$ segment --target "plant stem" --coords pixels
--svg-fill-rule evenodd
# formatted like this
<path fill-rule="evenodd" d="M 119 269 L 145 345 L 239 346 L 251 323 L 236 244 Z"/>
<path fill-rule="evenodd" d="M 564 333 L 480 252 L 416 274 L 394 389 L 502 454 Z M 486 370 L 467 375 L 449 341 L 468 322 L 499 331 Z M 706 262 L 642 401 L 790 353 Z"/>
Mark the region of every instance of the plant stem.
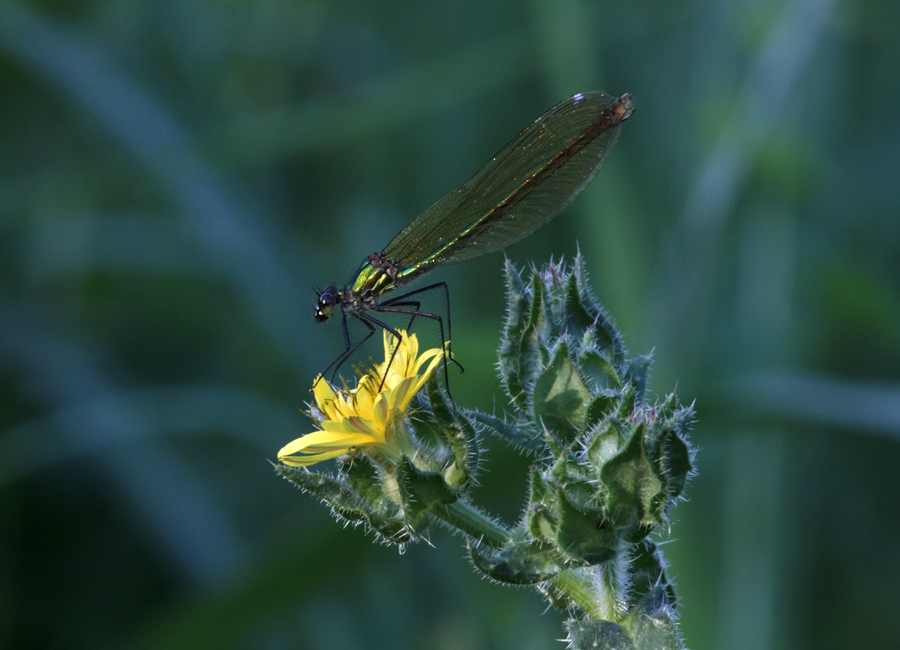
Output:
<path fill-rule="evenodd" d="M 511 538 L 508 530 L 488 517 L 482 512 L 470 504 L 458 501 L 449 505 L 436 505 L 431 508 L 431 514 L 469 537 L 495 548 L 500 548 Z M 550 584 L 570 599 L 591 618 L 600 620 L 604 608 L 598 603 L 590 580 L 573 571 L 562 571 L 548 580 Z"/>
<path fill-rule="evenodd" d="M 461 501 L 448 505 L 436 505 L 431 508 L 431 514 L 468 536 L 473 538 L 480 543 L 484 543 L 495 548 L 500 548 L 509 540 L 510 534 L 506 528 L 492 520 L 472 505 Z"/>

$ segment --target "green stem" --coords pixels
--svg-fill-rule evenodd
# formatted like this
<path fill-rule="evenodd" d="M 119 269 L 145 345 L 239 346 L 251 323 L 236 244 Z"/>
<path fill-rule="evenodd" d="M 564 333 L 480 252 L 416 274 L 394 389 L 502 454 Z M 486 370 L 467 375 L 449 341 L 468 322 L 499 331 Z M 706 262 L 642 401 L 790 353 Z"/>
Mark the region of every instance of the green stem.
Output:
<path fill-rule="evenodd" d="M 510 535 L 505 527 L 493 521 L 475 507 L 467 503 L 458 501 L 449 505 L 436 505 L 431 508 L 431 514 L 435 516 L 466 535 L 495 548 L 500 548 L 510 539 Z"/>
<path fill-rule="evenodd" d="M 432 507 L 431 514 L 469 537 L 495 548 L 501 548 L 511 537 L 506 528 L 492 520 L 472 505 L 458 501 L 449 505 L 437 505 Z M 554 587 L 569 598 L 591 618 L 600 620 L 604 611 L 609 609 L 598 603 L 591 580 L 572 571 L 564 571 L 552 577 L 549 581 Z"/>

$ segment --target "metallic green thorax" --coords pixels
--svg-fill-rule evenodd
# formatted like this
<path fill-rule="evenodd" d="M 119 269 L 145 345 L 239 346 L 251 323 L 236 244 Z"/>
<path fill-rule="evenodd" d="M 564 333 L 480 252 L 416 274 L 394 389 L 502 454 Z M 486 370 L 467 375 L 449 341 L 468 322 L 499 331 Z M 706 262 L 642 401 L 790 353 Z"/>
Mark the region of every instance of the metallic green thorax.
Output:
<path fill-rule="evenodd" d="M 367 302 L 387 291 L 394 289 L 407 283 L 426 272 L 433 265 L 421 264 L 403 270 L 392 260 L 385 259 L 382 254 L 373 253 L 362 263 L 354 279 L 349 286 L 344 289 L 345 299 L 353 297 Z"/>
<path fill-rule="evenodd" d="M 395 281 L 385 269 L 375 267 L 367 260 L 361 266 L 355 278 L 349 288 L 351 292 L 362 295 L 369 293 L 373 294 L 377 296 L 395 287 Z"/>

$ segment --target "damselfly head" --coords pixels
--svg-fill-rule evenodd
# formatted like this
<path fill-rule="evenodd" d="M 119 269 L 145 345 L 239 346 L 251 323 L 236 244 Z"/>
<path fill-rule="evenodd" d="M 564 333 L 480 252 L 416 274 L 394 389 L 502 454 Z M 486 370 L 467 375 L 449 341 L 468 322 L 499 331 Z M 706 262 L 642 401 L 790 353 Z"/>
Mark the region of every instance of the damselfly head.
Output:
<path fill-rule="evenodd" d="M 333 285 L 329 285 L 319 293 L 318 299 L 316 304 L 314 316 L 317 322 L 325 322 L 333 315 L 336 306 L 339 300 L 339 293 L 337 288 Z"/>

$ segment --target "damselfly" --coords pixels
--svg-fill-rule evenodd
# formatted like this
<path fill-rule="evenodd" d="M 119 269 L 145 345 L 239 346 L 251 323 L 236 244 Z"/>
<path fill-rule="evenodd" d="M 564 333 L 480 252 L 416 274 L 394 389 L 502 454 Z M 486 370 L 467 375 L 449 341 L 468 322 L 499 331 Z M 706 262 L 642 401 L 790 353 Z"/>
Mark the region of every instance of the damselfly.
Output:
<path fill-rule="evenodd" d="M 561 212 L 591 181 L 608 158 L 619 135 L 619 126 L 633 113 L 630 94 L 615 98 L 603 92 L 597 91 L 574 95 L 549 109 L 498 152 L 470 180 L 426 210 L 389 242 L 381 252 L 372 253 L 364 260 L 350 283 L 343 286 L 329 285 L 318 294 L 314 318 L 324 323 L 340 306 L 345 350 L 324 372 L 334 369 L 334 373 L 380 326 L 400 340 L 400 332 L 385 321 L 382 314 L 402 314 L 411 318 L 407 330 L 417 316 L 437 322 L 448 359 L 458 364 L 450 354 L 451 330 L 448 287 L 443 281 L 386 299 L 382 296 L 413 281 L 439 265 L 471 259 L 501 249 L 529 235 Z M 421 293 L 443 290 L 447 311 L 446 337 L 442 315 L 421 311 Z M 347 324 L 348 314 L 361 322 L 370 330 L 360 341 L 352 344 Z"/>

